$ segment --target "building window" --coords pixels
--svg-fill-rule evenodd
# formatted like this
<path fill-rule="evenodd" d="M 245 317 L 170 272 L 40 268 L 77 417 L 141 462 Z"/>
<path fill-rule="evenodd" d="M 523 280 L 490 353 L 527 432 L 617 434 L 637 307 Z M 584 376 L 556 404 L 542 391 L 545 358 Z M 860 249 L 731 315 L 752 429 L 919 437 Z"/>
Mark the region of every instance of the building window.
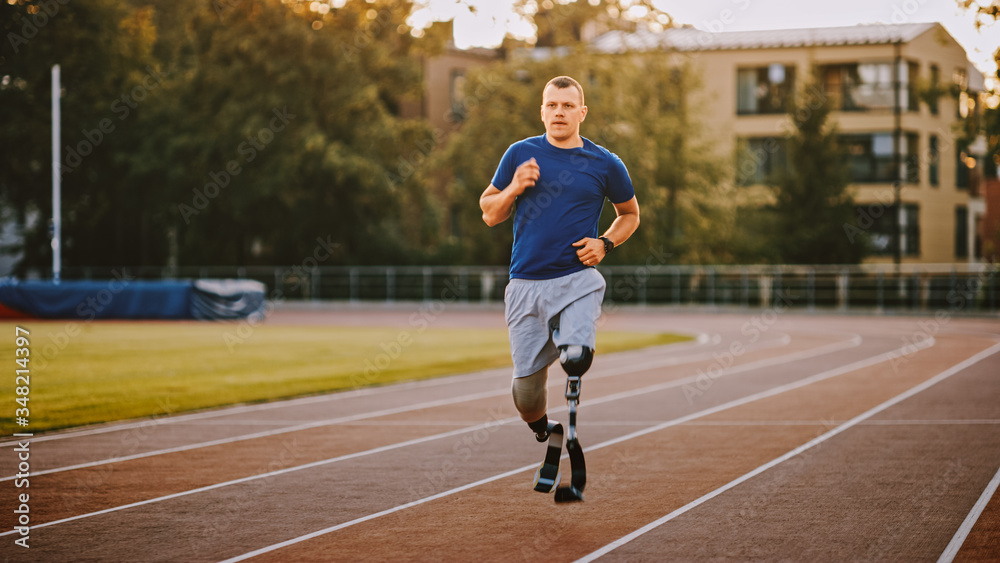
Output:
<path fill-rule="evenodd" d="M 919 256 L 920 252 L 920 240 L 919 207 L 917 204 L 904 204 L 900 218 L 901 221 L 900 230 L 902 237 L 901 243 L 903 255 L 910 256 Z"/>
<path fill-rule="evenodd" d="M 832 98 L 834 109 L 845 111 L 864 111 L 894 108 L 893 66 L 891 62 L 859 63 L 823 66 L 822 72 L 826 94 Z M 898 103 L 902 111 L 916 111 L 918 108 L 916 86 L 917 63 L 901 62 L 898 67 L 899 71 L 900 93 Z"/>
<path fill-rule="evenodd" d="M 783 138 L 775 137 L 759 137 L 757 138 L 740 138 L 737 142 L 737 184 L 744 186 L 772 183 L 775 179 L 776 175 L 787 170 L 787 163 L 786 142 Z"/>
<path fill-rule="evenodd" d="M 898 179 L 913 183 L 919 183 L 919 135 L 915 133 L 907 133 L 902 141 L 903 149 L 900 159 L 900 170 L 895 169 L 893 133 L 844 134 L 839 138 L 845 148 L 848 160 L 851 180 L 855 182 L 894 182 Z"/>
<path fill-rule="evenodd" d="M 919 65 L 914 62 L 909 62 L 901 66 L 900 85 L 900 102 L 902 110 L 915 111 L 919 111 L 919 98 L 917 89 Z"/>
<path fill-rule="evenodd" d="M 906 144 L 903 162 L 903 177 L 906 183 L 910 183 L 919 184 L 920 180 L 919 140 L 919 135 L 915 133 L 906 133 Z"/>
<path fill-rule="evenodd" d="M 895 226 L 893 216 L 893 205 L 886 208 L 884 213 L 877 217 L 870 212 L 872 205 L 857 206 L 857 214 L 872 217 L 872 225 L 867 231 L 869 235 L 870 250 L 874 256 L 894 256 L 894 248 L 892 241 Z M 903 204 L 902 208 L 899 213 L 901 254 L 907 256 L 920 256 L 920 239 L 919 208 L 918 204 Z"/>
<path fill-rule="evenodd" d="M 938 65 L 930 65 L 930 85 L 936 92 L 939 87 L 940 77 L 940 71 Z M 938 97 L 934 96 L 930 98 L 929 105 L 930 113 L 933 115 L 938 115 L 939 110 Z"/>
<path fill-rule="evenodd" d="M 929 140 L 929 178 L 931 186 L 939 186 L 939 138 L 935 135 L 930 135 Z"/>
<path fill-rule="evenodd" d="M 969 253 L 968 242 L 968 234 L 969 222 L 968 209 L 964 206 L 956 206 L 955 211 L 955 258 L 968 258 Z"/>
<path fill-rule="evenodd" d="M 754 114 L 765 114 L 782 113 L 787 111 L 789 102 L 794 91 L 794 81 L 795 67 L 790 65 L 772 64 L 765 67 L 745 68 L 738 69 L 737 74 L 737 111 L 739 115 Z"/>
<path fill-rule="evenodd" d="M 849 165 L 851 180 L 855 182 L 892 182 L 896 180 L 896 175 L 894 170 L 893 145 L 892 135 L 888 133 L 880 133 L 876 134 L 854 135 L 845 135 L 841 137 L 841 141 L 846 150 Z"/>
<path fill-rule="evenodd" d="M 465 73 L 464 69 L 451 69 L 449 90 L 450 100 L 450 120 L 454 122 L 460 122 L 465 120 L 466 113 L 464 86 L 465 82 Z"/>
<path fill-rule="evenodd" d="M 894 229 L 892 214 L 893 207 L 891 206 L 885 209 L 883 213 L 877 217 L 868 210 L 873 206 L 857 206 L 857 216 L 868 216 L 872 218 L 872 224 L 867 230 L 869 237 L 870 250 L 873 255 L 878 256 L 889 256 L 893 255 L 892 236 Z"/>

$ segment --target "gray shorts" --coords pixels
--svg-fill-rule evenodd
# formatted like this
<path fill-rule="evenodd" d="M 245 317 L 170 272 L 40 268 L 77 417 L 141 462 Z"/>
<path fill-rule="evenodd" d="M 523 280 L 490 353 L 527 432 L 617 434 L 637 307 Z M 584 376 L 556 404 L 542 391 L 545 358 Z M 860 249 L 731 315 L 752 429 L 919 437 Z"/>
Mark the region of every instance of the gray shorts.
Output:
<path fill-rule="evenodd" d="M 596 324 L 601 314 L 601 309 L 606 283 L 602 275 L 593 268 L 587 269 L 554 279 L 544 280 L 511 279 L 505 290 L 506 316 L 515 378 L 526 377 L 546 367 L 558 358 L 558 345 L 583 345 L 594 349 L 596 345 Z"/>

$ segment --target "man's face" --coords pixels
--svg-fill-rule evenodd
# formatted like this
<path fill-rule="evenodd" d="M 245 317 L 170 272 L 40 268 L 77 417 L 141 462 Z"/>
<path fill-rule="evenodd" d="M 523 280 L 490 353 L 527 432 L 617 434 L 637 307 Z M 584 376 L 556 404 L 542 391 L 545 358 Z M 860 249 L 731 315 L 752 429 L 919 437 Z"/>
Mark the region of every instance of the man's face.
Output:
<path fill-rule="evenodd" d="M 588 109 L 582 103 L 582 97 L 580 93 L 575 87 L 559 88 L 550 83 L 543 92 L 543 102 L 541 108 L 541 118 L 545 126 L 548 135 L 555 140 L 562 140 L 571 138 L 579 134 L 580 125 L 584 120 Z"/>

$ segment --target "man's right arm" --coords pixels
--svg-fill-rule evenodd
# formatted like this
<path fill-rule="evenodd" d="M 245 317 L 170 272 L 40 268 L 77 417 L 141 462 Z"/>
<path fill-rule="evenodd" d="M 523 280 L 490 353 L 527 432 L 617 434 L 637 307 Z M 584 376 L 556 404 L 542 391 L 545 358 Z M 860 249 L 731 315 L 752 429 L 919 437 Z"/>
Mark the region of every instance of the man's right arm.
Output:
<path fill-rule="evenodd" d="M 534 185 L 539 176 L 539 168 L 534 158 L 519 165 L 511 182 L 504 190 L 500 190 L 491 183 L 480 197 L 480 206 L 483 212 L 483 220 L 490 227 L 497 225 L 510 217 L 513 211 L 516 198 L 528 188 Z"/>
<path fill-rule="evenodd" d="M 513 211 L 515 201 L 517 196 L 509 189 L 501 191 L 491 183 L 488 188 L 484 191 L 480 198 L 480 206 L 483 211 L 483 219 L 486 224 L 491 227 L 503 222 L 510 217 Z"/>

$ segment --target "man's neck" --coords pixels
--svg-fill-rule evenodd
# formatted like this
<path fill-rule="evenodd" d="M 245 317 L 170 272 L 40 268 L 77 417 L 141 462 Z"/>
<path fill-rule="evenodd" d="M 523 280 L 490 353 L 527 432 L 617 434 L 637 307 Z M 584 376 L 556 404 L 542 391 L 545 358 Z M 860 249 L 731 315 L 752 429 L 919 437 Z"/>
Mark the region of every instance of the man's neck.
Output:
<path fill-rule="evenodd" d="M 561 140 L 557 140 L 548 133 L 546 133 L 546 139 L 552 146 L 563 149 L 579 148 L 584 146 L 583 140 L 579 133 Z"/>

